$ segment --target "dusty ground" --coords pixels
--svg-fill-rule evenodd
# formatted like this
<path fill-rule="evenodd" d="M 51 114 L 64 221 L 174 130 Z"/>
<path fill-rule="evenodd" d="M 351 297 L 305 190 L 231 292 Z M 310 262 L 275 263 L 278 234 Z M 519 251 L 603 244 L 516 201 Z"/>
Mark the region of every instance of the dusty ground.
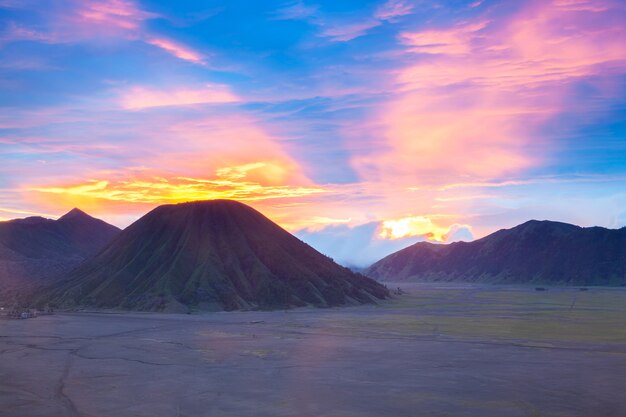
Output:
<path fill-rule="evenodd" d="M 275 312 L 243 312 L 194 315 L 126 314 L 59 314 L 27 320 L 0 320 L 0 416 L 19 417 L 42 416 L 218 416 L 448 416 L 507 417 L 522 416 L 613 417 L 626 415 L 626 397 L 623 392 L 626 377 L 626 291 L 592 289 L 587 292 L 553 289 L 544 292 L 500 287 L 404 287 L 410 292 L 384 305 L 324 310 L 303 309 Z"/>

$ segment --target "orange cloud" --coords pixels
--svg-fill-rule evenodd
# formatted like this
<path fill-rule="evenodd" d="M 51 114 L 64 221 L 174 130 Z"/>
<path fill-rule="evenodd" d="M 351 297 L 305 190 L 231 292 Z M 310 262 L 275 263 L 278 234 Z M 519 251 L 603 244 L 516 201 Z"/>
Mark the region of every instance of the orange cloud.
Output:
<path fill-rule="evenodd" d="M 35 187 L 24 190 L 41 206 L 60 212 L 66 211 L 71 207 L 80 207 L 95 215 L 102 215 L 106 218 L 115 219 L 120 214 L 127 215 L 133 213 L 138 217 L 157 205 L 199 200 L 220 199 L 231 199 L 245 202 L 258 208 L 285 227 L 296 229 L 302 227 L 303 222 L 307 222 L 312 219 L 321 224 L 329 224 L 330 219 L 306 217 L 311 213 L 311 206 L 303 207 L 299 210 L 281 210 L 281 202 L 314 198 L 330 191 L 321 186 L 292 184 L 272 185 L 260 183 L 252 178 L 244 177 L 233 178 L 223 172 L 228 169 L 237 169 L 237 167 L 220 168 L 213 176 L 201 178 L 177 177 L 167 173 L 144 172 L 133 176 L 121 176 L 109 175 L 108 179 L 93 179 L 80 183 Z"/>
<path fill-rule="evenodd" d="M 379 237 L 386 239 L 399 239 L 407 237 L 418 236 L 424 237 L 428 240 L 438 242 L 443 242 L 447 241 L 451 233 L 459 228 L 464 228 L 471 230 L 470 225 L 463 225 L 455 224 L 446 227 L 435 224 L 431 218 L 424 216 L 411 216 L 398 219 L 386 220 L 381 223 Z"/>
<path fill-rule="evenodd" d="M 309 200 L 332 192 L 325 186 L 317 185 L 307 178 L 298 162 L 289 156 L 275 134 L 270 134 L 260 123 L 252 118 L 230 112 L 223 112 L 219 115 L 177 122 L 177 116 L 164 116 L 135 130 L 133 140 L 125 144 L 120 167 L 115 170 L 89 169 L 83 164 L 82 172 L 73 172 L 64 177 L 55 176 L 48 181 L 23 185 L 20 190 L 33 206 L 53 212 L 63 212 L 74 206 L 78 206 L 96 215 L 111 219 L 122 213 L 140 215 L 156 205 L 200 199 L 234 199 L 253 203 L 284 225 L 297 225 L 304 218 L 319 215 L 313 207 L 285 208 L 289 201 Z"/>
<path fill-rule="evenodd" d="M 242 177 L 234 179 L 222 174 L 224 169 L 217 171 L 215 176 L 211 178 L 172 177 L 152 175 L 146 175 L 119 179 L 99 180 L 93 179 L 80 184 L 31 188 L 31 191 L 62 195 L 66 197 L 75 197 L 79 200 L 90 199 L 118 201 L 130 203 L 141 203 L 158 204 L 173 203 L 196 200 L 219 199 L 234 199 L 242 201 L 257 201 L 276 198 L 287 198 L 304 196 L 325 191 L 322 187 L 314 187 L 283 185 L 266 185 Z"/>
<path fill-rule="evenodd" d="M 160 127 L 158 131 L 150 132 L 152 138 L 150 142 L 156 147 L 156 151 L 149 156 L 143 155 L 139 162 L 149 168 L 167 167 L 172 173 L 195 178 L 205 178 L 208 172 L 212 173 L 218 171 L 223 175 L 246 176 L 266 185 L 298 184 L 311 185 L 310 180 L 304 175 L 300 166 L 287 152 L 279 140 L 279 133 L 271 133 L 261 126 L 261 122 L 245 116 L 232 113 L 224 114 L 168 124 Z"/>
<path fill-rule="evenodd" d="M 180 106 L 198 104 L 225 103 L 231 103 L 239 101 L 239 98 L 232 93 L 226 86 L 213 84 L 209 84 L 197 89 L 190 89 L 158 90 L 141 87 L 134 87 L 125 92 L 121 98 L 121 104 L 124 109 L 137 110 L 156 107 L 171 106 Z"/>

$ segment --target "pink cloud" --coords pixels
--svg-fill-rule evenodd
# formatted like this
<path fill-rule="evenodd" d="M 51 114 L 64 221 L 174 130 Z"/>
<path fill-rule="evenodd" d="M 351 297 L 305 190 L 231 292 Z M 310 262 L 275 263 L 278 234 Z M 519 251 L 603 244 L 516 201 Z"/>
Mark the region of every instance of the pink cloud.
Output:
<path fill-rule="evenodd" d="M 121 126 L 119 131 L 108 128 L 107 135 L 120 135 L 132 130 L 133 140 L 120 143 L 121 152 L 117 149 L 101 149 L 107 157 L 115 157 L 118 162 L 114 170 L 101 163 L 97 136 L 90 141 L 90 148 L 77 166 L 56 160 L 52 161 L 52 165 L 30 166 L 28 175 L 20 177 L 20 183 L 14 188 L 28 201 L 27 205 L 55 212 L 62 212 L 68 207 L 79 206 L 97 215 L 105 212 L 108 216 L 133 213 L 140 214 L 157 205 L 170 202 L 215 198 L 230 198 L 251 202 L 283 225 L 301 226 L 306 217 L 319 216 L 314 207 L 307 205 L 285 208 L 290 201 L 308 201 L 316 196 L 329 193 L 327 188 L 311 181 L 298 161 L 291 157 L 280 140 L 280 132 L 268 129 L 259 121 L 237 112 L 222 110 L 217 114 L 209 116 L 199 114 L 193 118 L 178 112 L 165 114 L 157 118 L 144 116 L 140 113 L 127 113 L 120 119 L 119 114 L 105 113 L 100 117 L 114 118 L 106 121 L 107 126 L 128 124 L 128 117 L 133 120 L 129 127 Z M 39 153 L 43 159 L 48 152 L 63 151 L 82 154 L 78 140 L 50 144 Z M 6 169 L 24 169 L 18 165 Z"/>
<path fill-rule="evenodd" d="M 18 25 L 14 22 L 8 22 L 8 23 L 4 31 L 0 36 L 0 44 L 7 42 L 24 41 L 53 42 L 55 41 L 54 37 L 48 34 Z"/>
<path fill-rule="evenodd" d="M 486 27 L 487 22 L 482 22 L 445 30 L 429 30 L 412 33 L 402 33 L 400 36 L 401 42 L 405 45 L 410 46 L 410 51 L 418 53 L 439 54 L 457 55 L 458 54 L 466 54 L 470 52 L 472 47 L 470 41 L 478 32 Z"/>
<path fill-rule="evenodd" d="M 364 126 L 368 133 L 375 132 L 376 136 L 370 146 L 373 151 L 357 152 L 353 165 L 364 178 L 409 186 L 490 179 L 517 174 L 541 163 L 555 145 L 540 141 L 537 131 L 547 120 L 570 106 L 572 85 L 584 77 L 623 74 L 626 70 L 626 22 L 619 2 L 591 2 L 573 1 L 531 2 L 514 15 L 501 20 L 487 21 L 483 18 L 446 28 L 430 29 L 400 34 L 399 40 L 407 49 L 407 57 L 415 56 L 414 63 L 397 71 L 393 98 L 379 109 L 378 116 Z M 362 147 L 362 133 L 352 134 Z"/>
<path fill-rule="evenodd" d="M 566 80 L 606 72 L 597 66 L 617 63 L 617 71 L 623 70 L 626 57 L 626 45 L 621 40 L 626 31 L 623 14 L 619 19 L 619 3 L 608 2 L 592 2 L 580 0 L 556 0 L 552 2 L 533 2 L 507 22 L 499 21 L 471 23 L 448 28 L 400 34 L 402 43 L 409 46 L 409 51 L 416 53 L 440 54 L 445 56 L 425 60 L 402 71 L 399 81 L 417 88 L 430 85 L 450 85 L 468 81 L 495 86 L 514 86 Z"/>
<path fill-rule="evenodd" d="M 404 16 L 412 13 L 414 6 L 410 3 L 404 0 L 388 0 L 376 10 L 375 15 L 376 18 L 382 20 L 393 20 L 398 17 Z"/>
<path fill-rule="evenodd" d="M 601 1 L 597 2 L 591 2 L 587 0 L 553 0 L 556 6 L 569 11 L 582 11 L 603 12 L 608 10 L 608 6 Z"/>
<path fill-rule="evenodd" d="M 51 43 L 65 43 L 90 40 L 98 38 L 120 37 L 130 39 L 138 39 L 141 35 L 143 22 L 158 15 L 141 10 L 134 1 L 114 0 L 82 0 L 70 2 L 62 8 L 52 8 L 43 14 L 44 22 L 37 30 L 31 28 L 19 26 L 13 23 L 9 23 L 3 37 L 6 41 L 33 40 Z"/>
<path fill-rule="evenodd" d="M 102 1 L 84 0 L 75 3 L 67 10 L 46 15 L 49 19 L 48 27 L 45 31 L 19 26 L 13 23 L 9 23 L 3 34 L 0 35 L 0 42 L 6 43 L 25 40 L 53 43 L 87 42 L 99 39 L 121 38 L 131 40 L 139 40 L 156 47 L 179 59 L 197 64 L 204 65 L 206 56 L 188 46 L 164 37 L 153 35 L 144 25 L 145 21 L 158 17 L 157 14 L 143 10 L 135 2 L 128 0 L 106 0 Z"/>
<path fill-rule="evenodd" d="M 163 38 L 149 38 L 146 42 L 159 48 L 180 59 L 191 62 L 197 64 L 203 64 L 205 57 L 201 54 L 195 51 L 188 47 L 170 40 Z"/>
<path fill-rule="evenodd" d="M 88 0 L 79 2 L 80 6 L 76 13 L 79 22 L 85 25 L 94 27 L 92 25 L 131 31 L 139 29 L 144 20 L 155 17 L 156 15 L 142 10 L 132 1 L 119 0 L 93 1 Z"/>
<path fill-rule="evenodd" d="M 157 17 L 158 15 L 145 11 L 138 6 L 136 2 L 129 0 L 86 0 L 74 2 L 67 10 L 61 10 L 49 16 L 50 35 L 56 38 L 57 42 L 70 42 L 97 39 L 116 38 L 137 39 L 142 36 L 144 21 Z"/>
<path fill-rule="evenodd" d="M 169 106 L 182 106 L 198 104 L 227 103 L 239 102 L 239 98 L 232 93 L 226 86 L 220 85 L 212 84 L 193 89 L 189 88 L 180 88 L 172 90 L 160 90 L 141 87 L 134 87 L 130 89 L 122 94 L 120 103 L 123 108 L 133 110 L 137 110 L 149 108 Z"/>
<path fill-rule="evenodd" d="M 191 48 L 175 41 L 162 37 L 151 36 L 142 25 L 144 21 L 157 17 L 159 15 L 140 9 L 135 2 L 123 0 L 108 0 L 106 1 L 91 1 L 81 2 L 74 16 L 70 17 L 76 28 L 80 28 L 88 33 L 93 33 L 99 29 L 107 36 L 121 36 L 131 39 L 140 39 L 149 44 L 155 46 L 180 59 L 198 64 L 203 64 L 204 56 Z"/>

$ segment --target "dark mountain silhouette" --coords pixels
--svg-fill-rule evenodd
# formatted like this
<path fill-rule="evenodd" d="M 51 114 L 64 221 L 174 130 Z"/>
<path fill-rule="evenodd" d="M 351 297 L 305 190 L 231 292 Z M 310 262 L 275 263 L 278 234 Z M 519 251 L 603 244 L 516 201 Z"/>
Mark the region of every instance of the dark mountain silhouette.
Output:
<path fill-rule="evenodd" d="M 564 223 L 533 220 L 510 229 L 501 230 L 474 242 L 458 242 L 445 245 L 420 242 L 390 255 L 375 263 L 366 270 L 366 274 L 382 281 L 453 281 L 499 283 L 536 283 L 586 285 L 608 285 L 619 286 L 626 285 L 626 228 L 616 230 L 597 227 L 584 228 Z"/>
<path fill-rule="evenodd" d="M 93 255 L 107 244 L 120 232 L 118 228 L 90 216 L 78 209 L 74 209 L 57 220 L 53 220 L 40 217 L 31 217 L 0 222 L 0 299 L 4 302 L 14 299 L 17 294 L 28 293 L 39 286 L 49 282 L 75 267 L 86 258 Z"/>
<path fill-rule="evenodd" d="M 368 303 L 385 297 L 388 291 L 376 282 L 339 265 L 290 234 L 252 208 L 234 201 L 214 200 L 160 206 L 147 214 L 127 228 L 97 256 L 87 261 L 71 273 L 66 281 L 51 290 L 39 302 L 50 301 L 60 306 L 86 306 L 154 311 L 184 311 L 190 308 L 206 310 L 226 310 L 256 308 L 278 308 L 303 305 L 332 306 L 353 303 Z"/>

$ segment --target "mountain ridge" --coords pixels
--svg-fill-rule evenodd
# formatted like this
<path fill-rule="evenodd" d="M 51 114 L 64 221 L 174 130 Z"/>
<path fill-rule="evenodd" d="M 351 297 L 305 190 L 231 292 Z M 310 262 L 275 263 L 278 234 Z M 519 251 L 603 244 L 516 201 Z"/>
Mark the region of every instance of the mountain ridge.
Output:
<path fill-rule="evenodd" d="M 79 210 L 75 209 L 56 220 L 36 216 L 0 222 L 0 301 L 10 302 L 19 295 L 29 293 L 73 268 L 86 258 L 94 254 L 120 232 L 118 228 L 98 219 L 94 218 Z"/>
<path fill-rule="evenodd" d="M 489 235 L 471 242 L 456 242 L 448 244 L 434 244 L 426 242 L 419 242 L 392 254 L 378 261 L 365 270 L 366 274 L 382 281 L 451 281 L 497 283 L 532 283 L 578 285 L 626 285 L 626 228 L 610 229 L 595 226 L 586 228 L 566 223 L 543 220 L 531 220 L 512 228 L 499 230 Z"/>

